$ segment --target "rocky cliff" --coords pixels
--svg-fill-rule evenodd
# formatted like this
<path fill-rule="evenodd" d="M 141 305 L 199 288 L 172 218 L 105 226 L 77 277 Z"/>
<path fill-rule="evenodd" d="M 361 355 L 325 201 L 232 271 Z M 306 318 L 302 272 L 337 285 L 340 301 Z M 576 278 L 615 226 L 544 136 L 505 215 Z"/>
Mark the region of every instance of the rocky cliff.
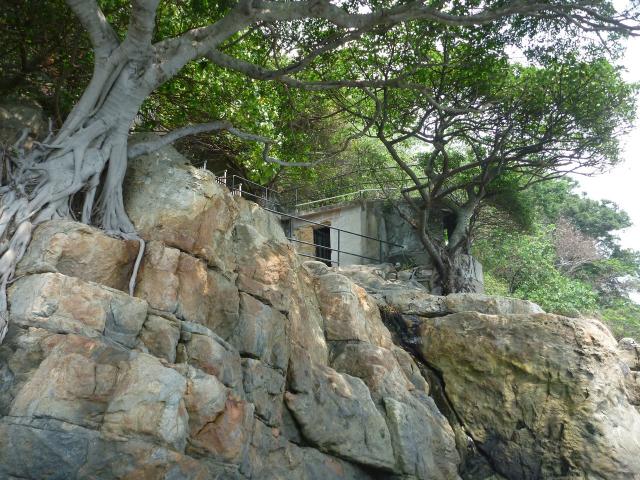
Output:
<path fill-rule="evenodd" d="M 10 330 L 0 350 L 0 479 L 379 479 L 531 479 L 564 478 L 623 479 L 640 478 L 639 347 L 628 338 L 618 347 L 610 333 L 597 321 L 548 315 L 529 302 L 474 295 L 432 296 L 418 284 L 400 280 L 391 266 L 355 267 L 337 270 L 316 262 L 302 263 L 284 236 L 277 218 L 250 202 L 230 195 L 209 172 L 194 168 L 171 147 L 132 162 L 126 187 L 126 208 L 147 245 L 133 298 L 126 291 L 138 250 L 137 242 L 114 239 L 95 229 L 72 221 L 55 221 L 40 225 L 10 289 Z"/>

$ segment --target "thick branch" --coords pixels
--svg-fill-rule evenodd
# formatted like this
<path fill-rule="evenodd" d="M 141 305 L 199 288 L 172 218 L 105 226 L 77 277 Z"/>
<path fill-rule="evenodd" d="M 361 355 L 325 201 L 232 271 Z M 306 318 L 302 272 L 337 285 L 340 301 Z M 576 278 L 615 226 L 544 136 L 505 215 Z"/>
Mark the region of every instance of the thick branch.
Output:
<path fill-rule="evenodd" d="M 262 154 L 263 160 L 268 163 L 274 163 L 282 166 L 293 167 L 311 167 L 321 162 L 288 162 L 269 156 L 270 148 L 274 141 L 270 138 L 237 129 L 228 121 L 221 120 L 207 123 L 186 126 L 168 133 L 164 135 L 145 142 L 138 143 L 129 147 L 128 152 L 128 158 L 133 158 L 153 152 L 184 137 L 201 133 L 217 131 L 225 131 L 243 140 L 265 144 Z"/>
<path fill-rule="evenodd" d="M 118 38 L 112 27 L 109 23 L 95 0 L 66 0 L 66 2 L 78 18 L 88 34 L 93 48 L 98 57 L 107 57 L 119 44 Z"/>
<path fill-rule="evenodd" d="M 125 42 L 129 48 L 130 52 L 135 55 L 149 50 L 155 26 L 155 16 L 159 0 L 133 0 L 127 35 Z"/>
<path fill-rule="evenodd" d="M 623 21 L 633 19 L 606 17 L 596 12 L 592 7 L 595 2 L 568 2 L 564 4 L 552 4 L 541 2 L 531 2 L 519 1 L 507 2 L 506 6 L 493 10 L 485 10 L 471 15 L 459 15 L 448 13 L 426 5 L 421 1 L 414 1 L 384 10 L 378 10 L 371 13 L 349 13 L 340 6 L 325 0 L 316 0 L 292 2 L 264 1 L 257 0 L 253 4 L 259 19 L 270 22 L 299 20 L 309 18 L 323 19 L 337 26 L 345 28 L 360 28 L 370 25 L 385 25 L 389 26 L 412 20 L 423 19 L 450 26 L 476 26 L 489 24 L 501 19 L 515 15 L 534 16 L 562 16 L 575 20 L 581 27 L 592 28 L 596 25 L 601 30 L 621 31 L 628 33 L 640 30 L 638 24 L 627 24 Z"/>

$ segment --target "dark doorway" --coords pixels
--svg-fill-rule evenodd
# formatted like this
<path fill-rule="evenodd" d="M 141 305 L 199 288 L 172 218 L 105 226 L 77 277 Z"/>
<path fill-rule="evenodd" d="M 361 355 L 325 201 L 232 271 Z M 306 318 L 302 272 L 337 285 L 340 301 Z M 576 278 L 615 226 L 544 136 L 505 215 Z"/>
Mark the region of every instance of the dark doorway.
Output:
<path fill-rule="evenodd" d="M 315 228 L 313 232 L 313 243 L 316 245 L 315 250 L 315 256 L 329 266 L 331 266 L 331 254 L 330 227 L 321 227 L 319 228 Z"/>

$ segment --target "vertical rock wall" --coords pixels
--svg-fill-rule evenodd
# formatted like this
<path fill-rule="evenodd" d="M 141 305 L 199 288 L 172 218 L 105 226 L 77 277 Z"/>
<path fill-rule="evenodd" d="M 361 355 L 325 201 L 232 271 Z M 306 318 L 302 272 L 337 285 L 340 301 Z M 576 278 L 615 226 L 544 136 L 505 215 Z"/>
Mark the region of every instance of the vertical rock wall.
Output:
<path fill-rule="evenodd" d="M 134 297 L 126 294 L 138 243 L 113 239 L 98 230 L 72 221 L 54 221 L 39 226 L 10 290 L 10 330 L 0 349 L 0 479 L 375 479 L 592 479 L 623 480 L 640 478 L 639 347 L 630 338 L 617 343 L 598 321 L 549 315 L 530 302 L 471 294 L 433 296 L 415 281 L 401 281 L 392 266 L 349 267 L 338 271 L 318 262 L 301 263 L 274 217 L 250 202 L 230 195 L 207 171 L 195 169 L 171 147 L 132 163 L 126 187 L 127 210 L 147 245 Z"/>
<path fill-rule="evenodd" d="M 231 196 L 207 171 L 195 169 L 171 147 L 138 159 L 130 166 L 126 188 L 126 208 L 147 246 L 134 297 L 125 294 L 138 244 L 114 239 L 97 230 L 71 221 L 52 221 L 39 227 L 10 292 L 11 328 L 0 350 L 0 478 L 42 479 L 47 478 L 190 478 L 322 479 L 412 478 L 457 479 L 459 459 L 451 428 L 428 395 L 428 385 L 409 356 L 393 344 L 373 298 L 342 274 L 319 274 L 303 268 L 275 218 L 251 203 Z"/>

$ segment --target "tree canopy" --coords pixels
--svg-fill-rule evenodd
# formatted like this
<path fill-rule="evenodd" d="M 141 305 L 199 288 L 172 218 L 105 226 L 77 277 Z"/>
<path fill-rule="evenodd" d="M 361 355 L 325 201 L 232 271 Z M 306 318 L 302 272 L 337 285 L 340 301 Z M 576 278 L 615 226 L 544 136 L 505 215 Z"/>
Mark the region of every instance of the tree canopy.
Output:
<path fill-rule="evenodd" d="M 125 210 L 121 191 L 128 159 L 189 136 L 219 141 L 219 152 L 252 153 L 251 172 L 262 180 L 279 174 L 281 167 L 311 167 L 329 159 L 357 139 L 372 135 L 384 145 L 387 154 L 414 183 L 403 195 L 410 206 L 419 197 L 417 228 L 423 234 L 425 217 L 434 200 L 446 203 L 459 219 L 445 246 L 433 244 L 423 235 L 425 247 L 447 267 L 455 250 L 468 243 L 470 225 L 479 204 L 506 175 L 520 185 L 582 165 L 595 166 L 616 161 L 616 133 L 631 118 L 631 91 L 608 60 L 615 57 L 619 37 L 640 32 L 638 4 L 617 12 L 611 1 L 421 1 L 239 0 L 163 2 L 156 0 L 68 0 L 48 2 L 13 2 L 0 13 L 3 29 L 2 66 L 10 73 L 0 86 L 4 92 L 36 91 L 49 101 L 58 121 L 48 138 L 26 151 L 23 134 L 7 152 L 0 190 L 0 284 L 1 296 L 29 242 L 33 227 L 44 221 L 77 215 L 83 222 L 99 226 L 110 234 L 140 240 Z M 419 160 L 425 178 L 420 179 L 401 157 L 399 147 L 406 139 L 425 144 Z M 129 131 L 152 127 L 164 135 L 129 146 Z M 510 49 L 525 55 L 526 62 L 512 62 Z M 443 282 L 448 285 L 448 267 L 440 269 Z M 53 30 L 64 33 L 60 42 L 53 41 Z M 414 153 L 419 147 L 407 144 L 405 152 Z M 0 323 L 0 339 L 6 328 L 6 319 Z"/>

